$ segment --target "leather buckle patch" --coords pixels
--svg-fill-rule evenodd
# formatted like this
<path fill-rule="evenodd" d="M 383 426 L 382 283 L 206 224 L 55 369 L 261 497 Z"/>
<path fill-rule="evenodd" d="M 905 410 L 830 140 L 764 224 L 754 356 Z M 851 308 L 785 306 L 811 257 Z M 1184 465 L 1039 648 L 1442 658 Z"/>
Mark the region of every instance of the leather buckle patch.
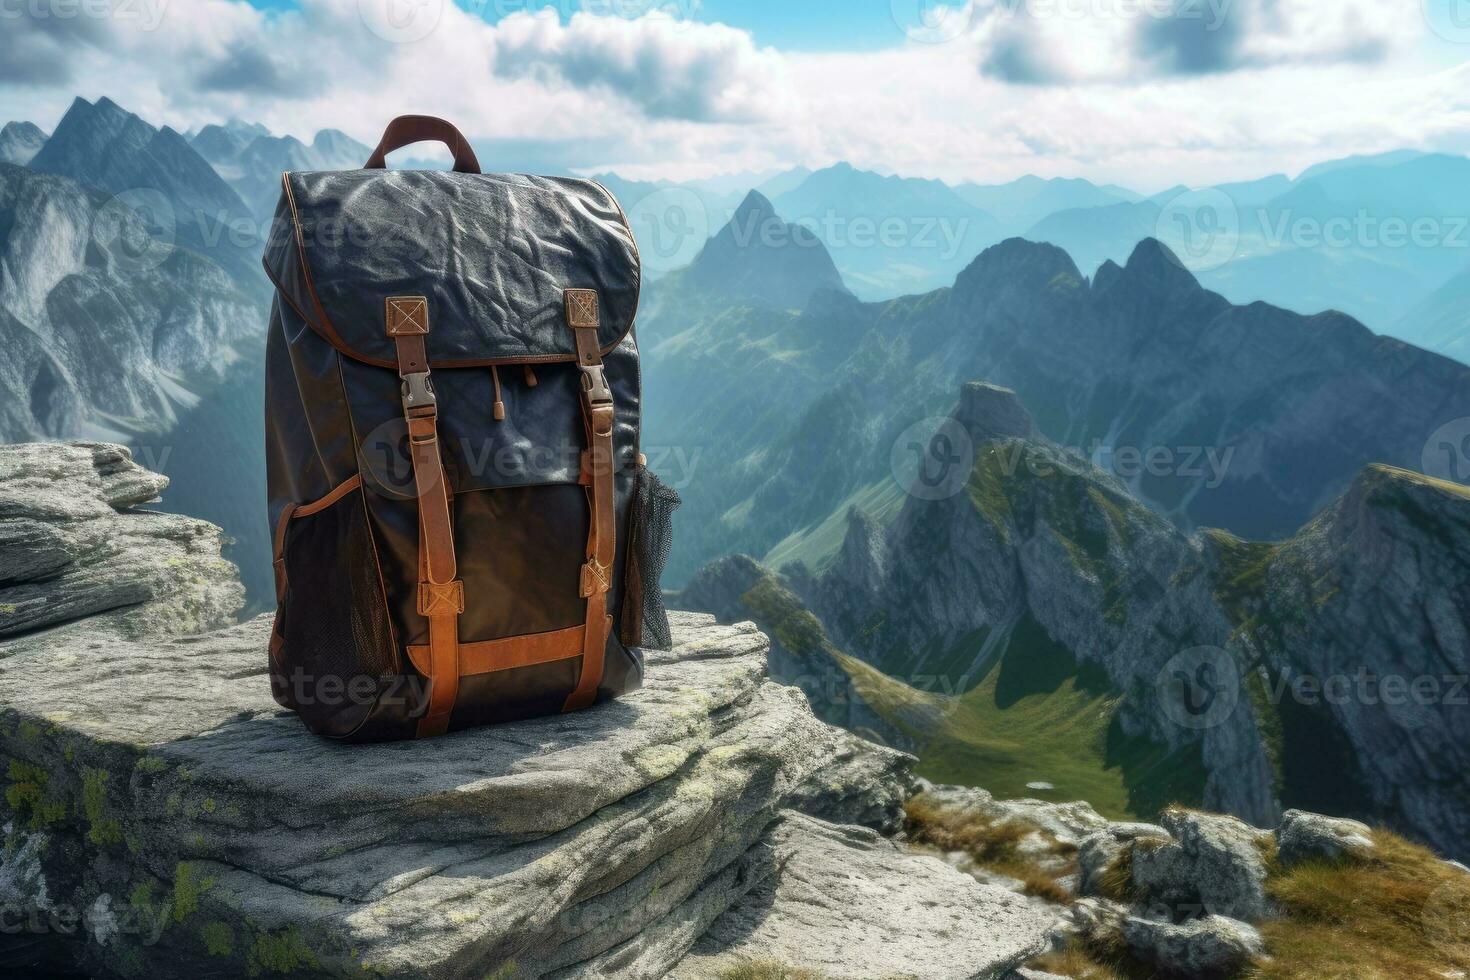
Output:
<path fill-rule="evenodd" d="M 607 592 L 610 587 L 610 567 L 599 564 L 595 558 L 587 562 L 582 566 L 580 580 L 580 597 L 588 598 L 594 595 Z"/>
<path fill-rule="evenodd" d="M 420 615 L 427 617 L 450 614 L 461 614 L 464 609 L 463 586 L 462 580 L 456 580 L 442 585 L 428 582 L 420 583 L 418 595 L 418 610 Z"/>
<path fill-rule="evenodd" d="M 422 296 L 399 296 L 385 298 L 385 322 L 387 334 L 394 337 L 400 336 L 423 335 L 429 333 L 428 324 L 427 299 Z"/>
<path fill-rule="evenodd" d="M 596 290 L 583 288 L 569 288 L 564 290 L 564 297 L 568 324 L 574 329 L 596 329 L 599 325 L 598 294 Z"/>

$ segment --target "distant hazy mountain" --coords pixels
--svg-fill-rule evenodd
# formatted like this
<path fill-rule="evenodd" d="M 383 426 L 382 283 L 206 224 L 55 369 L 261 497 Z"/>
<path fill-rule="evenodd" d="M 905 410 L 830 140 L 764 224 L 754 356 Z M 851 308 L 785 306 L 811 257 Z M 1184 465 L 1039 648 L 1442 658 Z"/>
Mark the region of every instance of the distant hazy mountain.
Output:
<path fill-rule="evenodd" d="M 259 273 L 259 255 L 264 240 L 243 201 L 179 133 L 169 128 L 156 128 L 104 97 L 93 104 L 77 98 L 45 144 L 28 165 L 35 171 L 61 175 L 119 197 L 119 201 L 143 214 L 155 233 L 207 256 L 236 277 L 242 287 L 264 296 L 265 284 Z"/>
<path fill-rule="evenodd" d="M 978 252 L 1001 237 L 1000 224 L 991 214 L 969 203 L 941 181 L 880 175 L 841 163 L 813 173 L 798 185 L 773 199 L 777 211 L 789 221 L 809 226 L 827 246 L 848 287 L 863 298 L 880 298 L 925 291 L 947 282 Z"/>
<path fill-rule="evenodd" d="M 0 163 L 7 163 L 25 166 L 42 147 L 47 137 L 45 133 L 33 123 L 22 121 L 13 121 L 6 123 L 0 131 Z"/>
<path fill-rule="evenodd" d="M 807 228 L 786 223 L 775 211 L 770 201 L 756 191 L 750 191 L 727 223 L 702 249 L 689 268 L 677 273 L 677 290 L 701 292 L 719 300 L 777 309 L 803 309 L 815 291 L 846 288 L 824 244 Z"/>
<path fill-rule="evenodd" d="M 224 124 L 209 124 L 188 135 L 189 142 L 211 165 L 229 165 L 238 154 L 253 140 L 258 137 L 271 135 L 269 129 L 258 123 L 248 123 L 238 119 L 232 119 Z"/>
<path fill-rule="evenodd" d="M 273 215 L 280 193 L 282 172 L 289 171 L 359 169 L 371 153 L 371 149 L 337 130 L 320 130 L 309 146 L 292 136 L 276 137 L 259 127 L 229 129 L 207 125 L 192 139 L 192 144 L 234 188 L 258 220 L 268 222 Z"/>
<path fill-rule="evenodd" d="M 926 777 L 998 787 L 997 792 L 1062 800 L 1083 797 L 1117 816 L 1151 817 L 1165 803 L 1204 804 L 1266 825 L 1286 807 L 1317 807 L 1389 824 L 1454 856 L 1465 857 L 1470 828 L 1463 771 L 1470 762 L 1470 719 L 1444 698 L 1420 703 L 1375 696 L 1299 698 L 1282 692 L 1301 677 L 1456 677 L 1470 669 L 1470 607 L 1461 599 L 1470 581 L 1470 489 L 1388 467 L 1368 466 L 1307 525 L 1278 544 L 1251 543 L 1214 529 L 1188 536 L 1142 504 L 1114 477 L 1043 436 L 1011 391 L 968 382 L 950 418 L 972 449 L 961 492 L 935 499 L 913 494 L 884 530 L 855 509 L 835 560 L 817 576 L 798 566 L 780 575 L 743 558 L 721 559 L 701 571 L 675 602 L 731 620 L 753 618 L 774 637 L 773 673 L 804 688 L 823 717 L 914 751 Z M 1180 675 L 1198 685 L 1181 697 Z"/>
<path fill-rule="evenodd" d="M 1089 275 L 1106 261 L 1124 262 L 1140 240 L 1157 236 L 1162 208 L 1153 199 L 1091 207 L 1070 208 L 1048 215 L 1025 232 L 1023 237 L 1030 241 L 1050 243 L 1064 249 L 1083 273 Z"/>
<path fill-rule="evenodd" d="M 123 439 L 134 433 L 167 431 L 181 410 L 196 401 L 195 391 L 225 376 L 237 356 L 236 344 L 261 332 L 260 310 L 222 268 L 198 254 L 154 237 L 141 217 L 100 191 L 58 176 L 0 163 L 0 335 L 6 356 L 0 367 L 0 440 L 9 441 L 46 437 Z"/>
<path fill-rule="evenodd" d="M 1443 285 L 1407 314 L 1394 328 L 1394 335 L 1406 338 L 1419 345 L 1470 364 L 1470 267 Z"/>
<path fill-rule="evenodd" d="M 1108 461 L 1156 451 L 1174 462 L 1127 471 L 1129 489 L 1183 526 L 1221 526 L 1248 538 L 1282 537 L 1303 524 L 1369 462 L 1417 468 L 1427 437 L 1445 422 L 1470 415 L 1470 367 L 1373 333 L 1343 314 L 1300 315 L 1261 303 L 1238 307 L 1202 287 L 1165 247 L 1150 238 L 1137 246 L 1123 267 L 1107 261 L 1090 283 L 1061 249 L 1016 239 L 991 247 L 965 269 L 951 288 L 882 303 L 861 303 L 834 293 L 818 293 L 800 317 L 743 316 L 720 325 L 727 355 L 707 368 L 720 385 L 693 383 L 676 357 L 651 363 L 647 374 L 679 398 L 660 399 L 650 387 L 645 428 L 650 441 L 721 448 L 703 458 L 683 491 L 686 506 L 670 569 L 676 582 L 710 558 L 733 552 L 763 555 L 779 545 L 799 558 L 832 545 L 829 516 L 837 502 L 867 500 L 889 508 L 876 488 L 889 472 L 891 451 L 905 429 L 939 409 L 963 379 L 986 378 L 1021 392 L 1046 435 Z M 770 391 L 770 409 L 719 425 L 702 391 Z M 773 384 L 762 366 L 778 355 L 783 376 L 817 382 Z M 710 422 L 697 435 L 687 430 L 690 417 Z M 690 312 L 684 328 L 697 337 L 701 325 Z"/>
<path fill-rule="evenodd" d="M 1378 154 L 1356 155 L 1321 162 L 1307 168 L 1298 175 L 1298 180 L 1305 180 L 1323 175 L 1335 170 L 1363 167 L 1388 167 L 1411 161 L 1426 154 L 1420 151 L 1408 149 L 1402 149 Z"/>
<path fill-rule="evenodd" d="M 1044 179 L 1028 175 L 1005 184 L 991 185 L 965 183 L 954 186 L 955 193 L 968 202 L 994 216 L 1009 234 L 1020 234 L 1048 215 L 1068 209 L 1098 207 L 1123 202 L 1128 198 L 1083 179 L 1061 178 Z"/>
<path fill-rule="evenodd" d="M 1282 175 L 1194 190 L 1177 186 L 1138 203 L 1066 209 L 1044 216 L 1024 234 L 1029 239 L 1054 243 L 1067 250 L 1086 274 L 1108 259 L 1120 263 L 1141 237 L 1160 236 L 1209 285 L 1237 304 L 1264 301 L 1306 314 L 1335 309 L 1414 342 L 1418 334 L 1397 332 L 1407 313 L 1463 267 L 1470 250 L 1470 157 L 1406 151 L 1327 162 L 1308 169 L 1294 181 Z M 1218 244 L 1214 249 L 1194 247 L 1200 242 Z"/>

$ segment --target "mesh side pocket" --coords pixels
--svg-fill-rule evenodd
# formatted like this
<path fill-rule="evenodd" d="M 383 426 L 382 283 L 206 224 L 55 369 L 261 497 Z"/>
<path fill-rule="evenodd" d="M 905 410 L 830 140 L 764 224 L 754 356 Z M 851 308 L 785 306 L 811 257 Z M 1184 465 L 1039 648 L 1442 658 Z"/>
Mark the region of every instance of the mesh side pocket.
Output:
<path fill-rule="evenodd" d="M 284 550 L 286 592 L 281 610 L 282 664 L 295 708 L 308 726 L 322 735 L 349 736 L 369 714 L 385 681 L 397 672 L 397 658 L 364 503 L 359 492 L 349 492 L 325 509 L 291 520 Z"/>
<path fill-rule="evenodd" d="M 661 482 L 652 471 L 643 466 L 638 473 L 629 524 L 629 544 L 624 600 L 621 619 L 621 639 L 625 645 L 667 650 L 672 644 L 666 609 L 663 602 L 660 580 L 672 545 L 672 513 L 682 503 L 677 491 Z"/>

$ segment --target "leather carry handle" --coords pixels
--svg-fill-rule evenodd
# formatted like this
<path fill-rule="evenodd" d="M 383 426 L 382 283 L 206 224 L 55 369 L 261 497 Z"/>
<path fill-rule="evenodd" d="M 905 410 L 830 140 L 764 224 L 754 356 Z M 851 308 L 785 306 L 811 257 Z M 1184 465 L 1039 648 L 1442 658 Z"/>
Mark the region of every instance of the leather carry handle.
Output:
<path fill-rule="evenodd" d="M 481 174 L 479 162 L 469 143 L 455 126 L 440 118 L 420 115 L 404 115 L 395 118 L 388 124 L 380 141 L 365 164 L 363 169 L 384 169 L 386 155 L 405 146 L 424 141 L 437 141 L 446 145 L 454 156 L 454 172 Z"/>

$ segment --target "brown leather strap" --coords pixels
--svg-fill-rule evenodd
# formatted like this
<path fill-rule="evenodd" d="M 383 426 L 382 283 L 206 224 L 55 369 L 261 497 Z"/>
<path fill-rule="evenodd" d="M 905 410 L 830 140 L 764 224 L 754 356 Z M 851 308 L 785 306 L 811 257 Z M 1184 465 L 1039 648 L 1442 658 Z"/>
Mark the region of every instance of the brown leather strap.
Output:
<path fill-rule="evenodd" d="M 589 474 L 588 488 L 590 522 L 586 558 L 580 577 L 580 593 L 586 600 L 586 617 L 583 629 L 582 660 L 578 684 L 565 701 L 564 710 L 579 710 L 595 702 L 604 669 L 604 652 L 610 626 L 606 609 L 615 551 L 615 524 L 613 482 L 613 446 L 614 404 L 606 381 L 598 340 L 598 293 L 591 289 L 565 289 L 564 294 L 566 317 L 575 337 L 578 362 L 582 375 L 582 404 L 587 443 L 582 469 Z"/>
<path fill-rule="evenodd" d="M 465 677 L 575 658 L 582 654 L 584 626 L 576 626 L 559 630 L 459 644 L 460 677 Z M 410 660 L 421 673 L 429 673 L 431 645 L 410 645 L 408 649 Z"/>
<path fill-rule="evenodd" d="M 394 339 L 419 513 L 421 572 L 417 609 L 429 622 L 428 705 L 417 731 L 419 738 L 442 734 L 447 730 L 457 694 L 459 681 L 458 618 L 464 607 L 463 585 L 458 579 L 448 492 L 437 431 L 437 401 L 430 383 L 425 339 L 429 328 L 427 301 L 423 296 L 388 297 L 385 302 L 385 324 L 388 335 Z"/>
<path fill-rule="evenodd" d="M 386 165 L 386 155 L 404 146 L 423 141 L 436 141 L 444 143 L 453 153 L 455 172 L 477 174 L 481 172 L 477 158 L 469 143 L 453 125 L 441 118 L 419 115 L 404 115 L 395 118 L 387 126 L 381 140 L 364 165 L 364 169 L 383 169 Z"/>

